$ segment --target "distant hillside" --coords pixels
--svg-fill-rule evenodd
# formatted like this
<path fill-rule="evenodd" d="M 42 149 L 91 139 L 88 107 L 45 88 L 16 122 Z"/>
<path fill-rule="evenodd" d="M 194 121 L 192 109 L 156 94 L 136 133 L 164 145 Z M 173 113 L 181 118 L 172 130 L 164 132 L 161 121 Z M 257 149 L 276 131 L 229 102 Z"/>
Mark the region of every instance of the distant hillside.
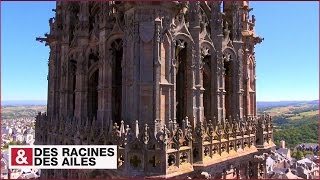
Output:
<path fill-rule="evenodd" d="M 258 112 L 265 112 L 271 115 L 273 119 L 274 129 L 274 139 L 276 144 L 279 145 L 280 140 L 285 140 L 288 147 L 294 147 L 298 144 L 303 143 L 318 143 L 319 120 L 318 122 L 319 110 L 319 100 L 313 101 L 296 101 L 274 102 L 263 102 L 258 105 Z"/>
<path fill-rule="evenodd" d="M 35 118 L 38 113 L 39 112 L 43 112 L 47 111 L 47 109 L 45 105 L 26 105 L 22 106 L 2 106 L 1 109 L 1 118 L 4 119 L 9 119 L 26 118 Z"/>
<path fill-rule="evenodd" d="M 319 104 L 319 100 L 315 100 L 313 101 L 258 101 L 257 104 L 258 109 L 269 108 L 275 107 L 292 105 L 304 103 L 313 104 Z M 46 105 L 48 101 L 44 100 L 11 100 L 9 101 L 1 101 L 1 105 L 4 106 L 13 106 L 30 105 Z"/>
<path fill-rule="evenodd" d="M 267 101 L 258 101 L 257 104 L 257 108 L 260 110 L 276 107 L 280 107 L 292 105 L 307 104 L 314 104 L 319 105 L 319 100 L 314 100 L 312 101 L 269 101 L 271 102 Z"/>
<path fill-rule="evenodd" d="M 18 100 L 11 100 L 7 101 L 1 101 L 1 106 L 22 106 L 37 105 L 46 105 L 47 103 L 47 101 L 45 100 L 20 100 L 22 101 Z"/>

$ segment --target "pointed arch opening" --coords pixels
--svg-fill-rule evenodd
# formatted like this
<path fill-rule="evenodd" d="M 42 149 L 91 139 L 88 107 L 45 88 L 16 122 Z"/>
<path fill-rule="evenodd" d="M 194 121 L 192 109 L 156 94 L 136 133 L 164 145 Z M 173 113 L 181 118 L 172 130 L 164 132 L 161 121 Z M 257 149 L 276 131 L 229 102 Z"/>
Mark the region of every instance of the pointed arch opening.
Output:
<path fill-rule="evenodd" d="M 225 53 L 227 54 L 224 54 L 224 76 L 225 92 L 226 90 L 225 97 L 225 110 L 226 118 L 228 118 L 233 115 L 232 112 L 232 103 L 234 92 L 234 84 L 233 86 L 234 74 L 233 61 L 231 57 L 231 54 Z"/>
<path fill-rule="evenodd" d="M 98 94 L 99 76 L 99 69 L 98 69 L 94 71 L 89 78 L 88 95 L 88 116 L 90 119 L 95 118 L 97 117 L 98 105 Z"/>
<path fill-rule="evenodd" d="M 72 109 L 71 114 L 72 112 L 71 116 L 74 116 L 75 109 L 76 105 L 75 106 L 76 102 L 76 91 L 75 93 L 76 87 L 76 77 L 77 65 L 77 61 L 76 61 L 73 59 L 70 60 L 71 76 L 71 82 L 70 80 L 71 84 L 72 100 Z"/>
<path fill-rule="evenodd" d="M 176 74 L 176 119 L 179 124 L 187 115 L 187 95 L 188 83 L 187 79 L 188 75 L 187 58 L 187 48 L 188 44 L 182 40 L 178 40 L 177 43 L 175 53 L 176 51 L 176 65 L 177 69 Z"/>
<path fill-rule="evenodd" d="M 204 90 L 203 97 L 204 115 L 204 116 L 208 121 L 212 116 L 211 108 L 212 102 L 212 98 L 211 93 L 212 89 L 212 85 L 211 64 L 211 57 L 210 55 L 206 55 L 205 57 L 204 55 L 202 62 L 203 60 L 204 65 L 203 70 L 203 86 Z"/>
<path fill-rule="evenodd" d="M 123 48 L 123 42 L 121 39 L 117 39 L 111 43 L 112 59 L 112 109 L 112 120 L 117 123 L 120 124 L 122 119 L 121 115 L 122 109 L 122 68 Z"/>

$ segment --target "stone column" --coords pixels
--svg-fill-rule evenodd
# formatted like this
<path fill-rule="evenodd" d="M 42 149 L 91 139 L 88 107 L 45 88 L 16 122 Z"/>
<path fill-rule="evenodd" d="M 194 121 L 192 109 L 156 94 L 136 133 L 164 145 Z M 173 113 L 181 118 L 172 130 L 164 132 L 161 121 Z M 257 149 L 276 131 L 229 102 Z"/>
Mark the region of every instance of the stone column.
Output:
<path fill-rule="evenodd" d="M 60 93 L 61 69 L 61 49 L 59 45 L 60 44 L 57 44 L 56 49 L 56 58 L 53 60 L 57 61 L 55 62 L 54 79 L 53 77 L 54 83 L 54 106 L 52 110 L 53 116 L 55 117 L 59 117 L 60 111 Z"/>
<path fill-rule="evenodd" d="M 107 85 L 106 82 L 106 64 L 108 63 L 107 61 L 108 55 L 107 57 L 106 42 L 107 31 L 105 26 L 105 22 L 104 21 L 101 25 L 100 23 L 101 29 L 99 36 L 99 77 L 98 94 L 98 98 L 99 104 L 98 102 L 97 121 L 100 123 L 105 124 L 107 120 L 106 119 L 106 103 L 107 103 L 105 95 L 106 94 L 106 90 L 105 90 Z M 103 6 L 105 9 L 105 4 Z"/>
<path fill-rule="evenodd" d="M 171 115 L 172 120 L 176 122 L 176 108 L 177 104 L 176 97 L 176 87 L 177 89 L 176 82 L 176 77 L 177 69 L 176 64 L 177 62 L 175 54 L 176 46 L 176 40 L 173 40 L 171 44 L 171 70 L 172 68 L 171 75 L 171 83 L 173 84 L 173 88 L 172 88 L 170 93 L 171 95 L 170 103 Z M 167 124 L 169 120 L 165 119 L 166 123 Z"/>
<path fill-rule="evenodd" d="M 133 120 L 137 120 L 139 117 L 140 98 L 140 87 L 139 83 L 140 77 L 140 55 L 139 57 L 140 51 L 140 45 L 139 40 L 140 42 L 139 31 L 139 21 L 136 19 L 134 19 L 134 53 L 133 68 L 134 68 L 133 72 L 134 76 L 133 81 L 133 94 L 135 95 L 132 104 L 133 116 Z"/>
<path fill-rule="evenodd" d="M 102 118 L 103 102 L 103 97 L 102 99 L 103 95 L 103 65 L 104 63 L 102 59 L 100 59 L 102 56 L 99 57 L 99 66 L 98 70 L 99 72 L 98 77 L 99 75 L 98 80 L 98 85 L 97 89 L 98 97 L 98 104 L 97 115 L 96 119 L 99 124 L 102 122 Z"/>
<path fill-rule="evenodd" d="M 191 67 L 193 74 L 193 87 L 188 87 L 192 89 L 192 93 L 188 94 L 189 95 L 188 99 L 193 100 L 192 104 L 193 108 L 193 115 L 194 119 L 190 117 L 191 113 L 190 112 L 189 118 L 193 124 L 193 128 L 195 128 L 196 133 L 195 141 L 193 145 L 193 150 L 197 149 L 199 156 L 193 160 L 196 162 L 203 163 L 204 152 L 202 136 L 203 124 L 204 115 L 203 100 L 203 94 L 204 90 L 203 85 L 203 79 L 201 70 L 202 66 L 200 48 L 200 30 L 201 32 L 200 23 L 200 6 L 199 2 L 191 2 L 190 5 L 190 11 L 194 13 L 191 13 L 190 16 L 194 16 L 190 23 L 190 32 L 194 42 L 194 46 L 191 63 Z M 188 105 L 192 105 L 189 102 Z"/>
<path fill-rule="evenodd" d="M 106 126 L 112 125 L 112 80 L 112 52 L 110 51 L 110 47 L 108 43 L 107 45 L 107 40 L 105 40 L 104 43 L 105 45 L 103 45 L 104 52 L 104 56 L 103 60 L 104 60 L 102 71 L 103 71 L 103 76 L 102 81 L 103 79 L 102 86 L 102 98 L 103 100 L 101 112 L 102 120 L 104 121 L 103 124 L 108 125 Z"/>
<path fill-rule="evenodd" d="M 67 114 L 67 105 L 66 100 L 67 102 L 67 95 L 66 97 L 67 91 L 67 76 L 68 70 L 67 59 L 68 53 L 67 55 L 68 49 L 68 43 L 64 42 L 63 42 L 61 46 L 62 46 L 61 53 L 61 73 L 60 90 L 60 108 L 59 113 L 60 111 L 60 117 L 65 117 Z"/>
<path fill-rule="evenodd" d="M 223 83 L 222 85 L 223 78 L 222 71 L 223 73 L 222 60 L 222 42 L 224 37 L 223 32 L 223 16 L 221 12 L 221 2 L 216 1 L 210 2 L 211 7 L 211 24 L 210 22 L 212 38 L 216 40 L 213 41 L 214 46 L 216 50 L 216 66 L 214 71 L 212 71 L 217 73 L 212 75 L 217 79 L 216 85 L 216 89 L 214 89 L 214 95 L 216 96 L 217 100 L 216 104 L 217 112 L 215 115 L 217 119 L 217 121 L 223 122 L 222 119 L 224 119 L 224 112 L 223 91 Z"/>
<path fill-rule="evenodd" d="M 199 122 L 203 123 L 204 119 L 204 113 L 203 98 L 203 94 L 205 89 L 203 87 L 203 72 L 201 69 L 202 63 L 203 63 L 201 58 L 200 51 L 198 50 L 198 53 L 197 50 L 196 51 L 197 57 L 199 57 L 195 59 L 198 61 L 197 68 L 195 69 L 195 73 L 196 75 L 194 79 L 195 79 L 196 102 L 196 110 L 197 108 L 196 117 L 196 122 L 199 123 Z M 200 43 L 196 43 L 196 49 L 197 49 L 200 49 L 199 44 Z"/>
<path fill-rule="evenodd" d="M 67 67 L 66 84 L 66 108 L 65 106 L 66 111 L 66 115 L 69 117 L 71 117 L 73 114 L 73 105 L 74 107 L 73 100 L 73 93 L 74 93 L 72 88 L 73 84 L 73 75 L 71 63 L 69 57 L 67 59 Z"/>
<path fill-rule="evenodd" d="M 226 116 L 226 107 L 225 100 L 226 102 L 225 96 L 226 92 L 225 87 L 225 77 L 226 73 L 225 75 L 224 63 L 222 59 L 221 68 L 221 86 L 220 91 L 222 106 L 222 119 L 221 123 L 224 125 L 225 124 Z"/>
<path fill-rule="evenodd" d="M 155 35 L 155 39 L 156 39 L 154 47 L 154 109 L 153 107 L 154 113 L 154 117 L 156 121 L 160 121 L 160 80 L 161 82 L 160 75 L 161 68 L 160 49 L 160 44 L 161 46 L 160 37 L 161 21 L 158 16 L 157 18 L 156 16 L 155 25 L 155 31 L 156 29 Z"/>
<path fill-rule="evenodd" d="M 190 120 L 195 122 L 192 123 L 198 123 L 203 121 L 204 112 L 203 111 L 203 91 L 204 91 L 202 83 L 202 79 L 200 69 L 200 55 L 201 57 L 200 50 L 200 41 L 199 43 L 200 37 L 200 21 L 199 17 L 200 11 L 200 6 L 199 2 L 194 2 L 190 3 L 190 10 L 194 12 L 190 14 L 190 16 L 194 16 L 191 21 L 190 24 L 190 32 L 192 37 L 194 41 L 193 53 L 191 62 L 192 62 L 191 67 L 193 70 L 193 81 L 194 81 L 192 89 L 193 89 L 193 93 L 188 94 L 193 96 L 194 97 L 193 102 L 193 115 L 195 118 L 194 120 L 193 117 L 189 117 Z M 190 99 L 193 97 L 187 97 Z"/>
<path fill-rule="evenodd" d="M 75 116 L 78 120 L 82 119 L 84 120 L 87 116 L 87 88 L 86 90 L 87 85 L 86 68 L 87 70 L 86 64 L 87 66 L 85 52 L 85 48 L 81 48 L 82 52 L 80 52 L 79 57 L 78 65 L 76 73 L 76 87 L 75 91 L 76 95 L 75 103 L 76 105 L 75 112 Z"/>
<path fill-rule="evenodd" d="M 123 50 L 121 62 L 122 74 L 122 84 L 121 107 L 121 117 L 124 122 L 129 122 L 128 118 L 128 114 L 127 105 L 128 104 L 127 95 L 128 85 L 127 74 L 129 70 L 128 69 L 128 64 L 127 51 L 128 51 L 127 47 L 127 43 L 128 39 L 127 32 L 125 32 L 123 40 Z"/>
<path fill-rule="evenodd" d="M 253 83 L 252 81 L 253 85 L 253 92 L 254 90 L 253 95 L 253 100 L 252 104 L 253 108 L 253 115 L 255 116 L 257 115 L 257 111 L 256 96 L 256 72 L 255 67 L 256 69 L 256 62 L 254 54 L 253 57 L 253 67 L 252 71 L 253 75 Z"/>
<path fill-rule="evenodd" d="M 217 115 L 216 113 L 217 122 L 214 122 L 216 126 L 218 123 L 219 122 L 223 122 L 224 116 L 225 118 L 224 111 L 225 113 L 224 107 L 224 103 L 223 96 L 224 90 L 223 85 L 224 87 L 223 76 L 223 69 L 222 54 L 221 50 L 218 50 L 217 53 L 216 65 L 215 70 L 216 74 L 213 75 L 216 76 L 217 83 L 216 81 L 216 88 L 214 89 L 217 100 L 216 104 L 217 104 L 215 108 L 217 108 Z M 219 36 L 219 38 L 223 38 L 221 37 Z"/>
<path fill-rule="evenodd" d="M 210 77 L 211 89 L 210 93 L 211 97 L 210 108 L 211 113 L 211 117 L 207 117 L 207 121 L 208 120 L 210 119 L 215 126 L 218 123 L 216 122 L 218 115 L 219 117 L 219 99 L 217 95 L 217 90 L 219 86 L 218 78 L 217 63 L 217 56 L 216 52 L 214 52 L 213 53 L 213 49 L 209 49 L 212 51 L 211 53 L 211 57 L 210 62 L 211 60 L 211 67 L 210 71 L 211 71 Z"/>
<path fill-rule="evenodd" d="M 244 101 L 244 107 L 245 105 L 244 113 L 246 116 L 251 115 L 250 104 L 250 100 L 249 85 L 249 68 L 248 49 L 247 51 L 246 46 L 245 44 L 244 56 L 243 60 L 244 78 L 244 89 L 245 97 L 246 97 Z"/>
<path fill-rule="evenodd" d="M 51 117 L 55 114 L 54 112 L 55 106 L 54 108 L 55 100 L 55 90 L 56 86 L 55 82 L 56 72 L 55 72 L 57 67 L 56 66 L 56 53 L 55 51 L 56 46 L 54 42 L 54 44 L 52 44 L 50 49 L 51 49 L 48 65 L 49 67 L 48 76 L 47 81 L 48 79 L 48 91 L 47 100 L 48 98 L 47 114 L 49 118 L 53 118 Z"/>
<path fill-rule="evenodd" d="M 234 93 L 235 109 L 233 114 L 234 118 L 238 115 L 241 119 L 243 116 L 243 91 L 244 93 L 243 86 L 243 59 L 244 51 L 242 50 L 243 46 L 243 43 L 240 41 L 234 41 L 234 46 L 237 53 L 237 56 L 235 72 L 235 88 Z"/>

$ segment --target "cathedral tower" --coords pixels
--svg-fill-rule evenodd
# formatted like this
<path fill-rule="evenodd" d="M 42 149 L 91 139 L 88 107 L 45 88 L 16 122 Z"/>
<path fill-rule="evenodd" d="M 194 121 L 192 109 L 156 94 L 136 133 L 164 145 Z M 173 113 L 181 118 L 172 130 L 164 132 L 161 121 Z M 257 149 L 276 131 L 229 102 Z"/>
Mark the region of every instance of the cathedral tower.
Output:
<path fill-rule="evenodd" d="M 95 174 L 102 173 L 104 177 L 142 177 L 146 176 L 175 177 L 197 176 L 203 171 L 208 171 L 212 176 L 226 178 L 230 176 L 245 178 L 253 178 L 264 177 L 264 162 L 262 153 L 268 152 L 273 145 L 271 118 L 266 115 L 257 117 L 256 104 L 256 88 L 254 47 L 263 40 L 254 32 L 255 16 L 249 17 L 250 9 L 248 1 L 209 2 L 205 1 L 191 2 L 123 2 L 119 1 L 99 2 L 60 2 L 56 3 L 56 16 L 50 19 L 50 33 L 44 38 L 36 38 L 50 46 L 47 114 L 38 114 L 36 126 L 36 144 L 118 144 L 118 171 L 69 171 L 53 170 L 44 172 L 44 177 L 91 177 Z"/>

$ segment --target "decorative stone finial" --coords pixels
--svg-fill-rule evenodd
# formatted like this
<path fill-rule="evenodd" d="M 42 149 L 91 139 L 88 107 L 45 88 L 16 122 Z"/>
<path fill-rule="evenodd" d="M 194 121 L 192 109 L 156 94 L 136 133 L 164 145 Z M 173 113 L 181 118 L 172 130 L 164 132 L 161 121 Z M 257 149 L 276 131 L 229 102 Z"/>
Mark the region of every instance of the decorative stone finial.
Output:
<path fill-rule="evenodd" d="M 138 120 L 136 120 L 135 125 L 135 135 L 137 139 L 139 135 L 139 125 Z"/>
<path fill-rule="evenodd" d="M 120 129 L 120 135 L 126 134 L 125 133 L 125 127 L 123 119 L 121 122 Z"/>

